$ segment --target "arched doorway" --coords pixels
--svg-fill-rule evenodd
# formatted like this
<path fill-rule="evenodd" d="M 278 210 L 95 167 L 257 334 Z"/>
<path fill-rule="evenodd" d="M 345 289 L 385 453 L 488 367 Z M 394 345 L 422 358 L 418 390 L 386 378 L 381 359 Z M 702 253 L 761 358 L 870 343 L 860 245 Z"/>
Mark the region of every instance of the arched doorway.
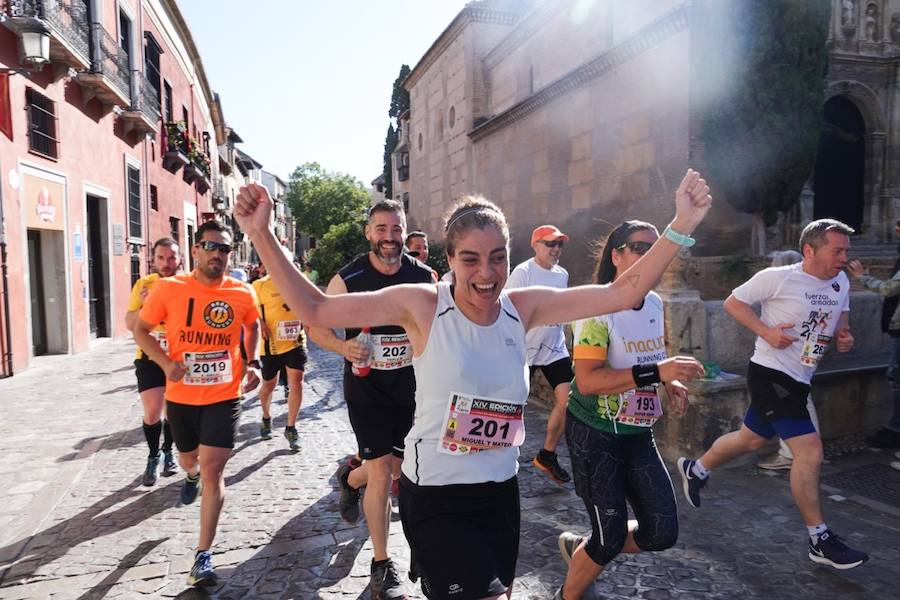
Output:
<path fill-rule="evenodd" d="M 865 122 L 860 112 L 852 101 L 842 96 L 835 96 L 825 102 L 823 114 L 823 128 L 819 141 L 814 171 L 814 218 L 833 218 L 852 226 L 857 232 L 861 232 L 864 210 L 865 134 Z"/>

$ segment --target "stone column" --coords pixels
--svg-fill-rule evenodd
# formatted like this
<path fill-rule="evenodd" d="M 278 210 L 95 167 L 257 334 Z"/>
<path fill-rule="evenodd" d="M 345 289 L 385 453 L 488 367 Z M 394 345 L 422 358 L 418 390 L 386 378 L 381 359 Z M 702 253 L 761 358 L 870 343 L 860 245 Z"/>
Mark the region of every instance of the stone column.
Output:
<path fill-rule="evenodd" d="M 656 290 L 664 301 L 667 350 L 669 356 L 684 354 L 690 355 L 702 361 L 708 360 L 707 349 L 707 328 L 706 309 L 698 291 L 689 287 L 685 279 L 686 271 L 690 258 L 690 250 L 682 249 L 662 277 Z"/>

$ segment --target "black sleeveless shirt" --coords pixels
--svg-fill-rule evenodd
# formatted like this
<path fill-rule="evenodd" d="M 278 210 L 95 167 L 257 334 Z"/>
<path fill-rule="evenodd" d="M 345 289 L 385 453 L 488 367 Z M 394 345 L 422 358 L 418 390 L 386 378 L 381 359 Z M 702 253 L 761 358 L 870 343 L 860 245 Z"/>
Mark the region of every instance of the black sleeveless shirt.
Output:
<path fill-rule="evenodd" d="M 372 369 L 367 377 L 358 377 L 352 374 L 350 362 L 344 359 L 344 398 L 349 401 L 381 405 L 414 404 L 416 386 L 413 367 L 409 366 L 392 370 L 384 370 Z M 421 262 L 403 253 L 401 257 L 401 266 L 397 273 L 388 276 L 375 269 L 367 253 L 358 257 L 338 272 L 349 293 L 377 290 L 394 285 L 410 283 L 433 283 L 433 271 Z M 370 328 L 370 333 L 374 335 L 395 335 L 406 334 L 401 326 L 389 325 Z M 345 339 L 354 339 L 362 330 L 349 328 L 345 330 Z"/>

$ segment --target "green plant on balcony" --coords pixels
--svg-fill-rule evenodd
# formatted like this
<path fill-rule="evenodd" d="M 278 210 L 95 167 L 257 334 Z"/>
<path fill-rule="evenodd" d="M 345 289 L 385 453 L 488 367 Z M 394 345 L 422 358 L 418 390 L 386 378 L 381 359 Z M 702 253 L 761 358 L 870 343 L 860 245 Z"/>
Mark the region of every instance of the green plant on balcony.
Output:
<path fill-rule="evenodd" d="M 186 126 L 184 121 L 166 122 L 166 128 L 167 146 L 170 151 L 177 151 L 182 153 L 186 152 L 185 146 L 186 138 Z"/>
<path fill-rule="evenodd" d="M 196 143 L 192 143 L 192 148 L 189 153 L 188 156 L 192 164 L 200 170 L 208 180 L 210 176 L 211 162 L 209 157 L 197 147 Z"/>

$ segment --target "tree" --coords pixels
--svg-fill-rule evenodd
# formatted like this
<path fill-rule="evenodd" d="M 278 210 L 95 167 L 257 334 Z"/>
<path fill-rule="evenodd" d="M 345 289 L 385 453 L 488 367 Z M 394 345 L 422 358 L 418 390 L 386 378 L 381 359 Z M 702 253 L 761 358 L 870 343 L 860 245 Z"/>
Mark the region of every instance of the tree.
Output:
<path fill-rule="evenodd" d="M 796 202 L 814 164 L 821 123 L 828 53 L 827 36 L 831 7 L 830 0 L 772 0 L 748 2 L 723 2 L 719 0 L 703 0 L 695 5 L 698 27 L 697 44 L 697 90 L 701 108 L 701 131 L 707 175 L 716 194 L 722 196 L 740 212 L 753 214 L 752 248 L 756 254 L 765 254 L 765 226 L 775 223 L 779 211 L 786 211 Z"/>
<path fill-rule="evenodd" d="M 370 246 L 364 235 L 364 228 L 365 222 L 362 218 L 351 221 L 332 225 L 321 239 L 317 240 L 317 248 L 311 253 L 310 262 L 319 273 L 321 282 L 326 285 L 334 275 L 346 264 L 355 257 L 368 251 Z"/>
<path fill-rule="evenodd" d="M 403 83 L 409 75 L 411 71 L 409 65 L 403 64 L 397 77 L 394 82 L 390 108 L 389 109 L 389 117 L 394 120 L 395 125 L 400 116 L 410 108 L 410 96 L 408 91 L 404 88 Z"/>
<path fill-rule="evenodd" d="M 371 199 L 363 184 L 350 175 L 325 170 L 318 163 L 312 162 L 297 167 L 291 176 L 285 197 L 302 231 L 317 238 L 323 238 L 333 225 L 356 221 L 364 214 Z"/>
<path fill-rule="evenodd" d="M 397 144 L 398 138 L 397 132 L 394 128 L 392 124 L 389 123 L 385 141 L 383 163 L 384 193 L 386 198 L 393 198 L 392 179 L 392 171 L 393 167 L 392 158 L 392 153 Z"/>
<path fill-rule="evenodd" d="M 410 108 L 410 99 L 409 92 L 403 87 L 403 83 L 411 71 L 409 65 L 403 64 L 397 77 L 394 82 L 389 112 L 390 121 L 385 141 L 383 159 L 383 174 L 385 181 L 385 197 L 393 198 L 392 179 L 392 160 L 391 156 L 398 140 L 399 117 Z"/>

